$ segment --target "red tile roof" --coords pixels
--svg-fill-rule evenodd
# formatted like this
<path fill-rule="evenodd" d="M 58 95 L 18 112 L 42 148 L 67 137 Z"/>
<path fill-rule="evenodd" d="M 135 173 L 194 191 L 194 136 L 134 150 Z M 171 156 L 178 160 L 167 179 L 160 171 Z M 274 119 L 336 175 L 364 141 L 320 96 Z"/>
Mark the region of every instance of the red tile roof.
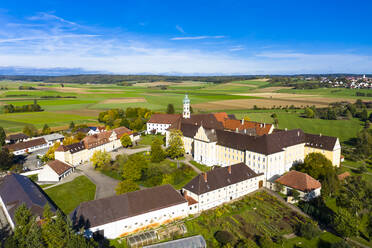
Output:
<path fill-rule="evenodd" d="M 113 130 L 116 134 L 118 139 L 120 139 L 124 134 L 128 134 L 128 135 L 132 134 L 132 130 L 129 129 L 123 126 L 124 127 L 120 127 L 116 128 Z"/>
<path fill-rule="evenodd" d="M 214 113 L 214 115 L 217 120 L 218 121 L 222 123 L 227 119 L 229 119 L 229 117 L 226 112 L 221 112 L 217 113 Z"/>
<path fill-rule="evenodd" d="M 265 134 L 269 134 L 270 131 L 272 127 L 272 124 L 261 123 L 250 121 L 244 121 L 232 119 L 226 119 L 223 124 L 224 124 L 224 128 L 229 130 L 236 131 L 237 128 L 240 132 L 241 131 L 245 129 L 255 129 L 257 135 L 260 136 Z"/>
<path fill-rule="evenodd" d="M 342 173 L 337 176 L 339 180 L 343 180 L 351 175 L 350 174 L 349 172 L 345 172 L 343 173 Z"/>
<path fill-rule="evenodd" d="M 86 149 L 90 149 L 96 147 L 110 142 L 109 138 L 112 134 L 112 131 L 105 131 L 107 132 L 102 132 L 97 134 L 86 136 L 82 141 L 84 144 Z"/>
<path fill-rule="evenodd" d="M 172 124 L 181 118 L 181 115 L 179 114 L 153 114 L 148 122 L 149 123 L 169 124 Z"/>
<path fill-rule="evenodd" d="M 58 175 L 61 175 L 72 168 L 72 167 L 67 164 L 62 162 L 58 160 L 54 160 L 47 163 L 49 167 L 55 171 Z"/>
<path fill-rule="evenodd" d="M 305 192 L 308 192 L 321 187 L 321 183 L 317 180 L 308 175 L 308 174 L 293 170 L 292 170 L 282 176 L 275 181 L 279 183 L 289 187 L 295 189 Z"/>

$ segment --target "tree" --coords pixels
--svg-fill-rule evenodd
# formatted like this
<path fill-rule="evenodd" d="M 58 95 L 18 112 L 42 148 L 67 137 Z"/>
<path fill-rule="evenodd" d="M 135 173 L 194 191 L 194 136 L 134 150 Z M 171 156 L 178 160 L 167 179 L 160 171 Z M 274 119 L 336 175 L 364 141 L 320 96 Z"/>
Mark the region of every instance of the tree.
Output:
<path fill-rule="evenodd" d="M 4 130 L 3 127 L 0 127 L 0 147 L 4 145 L 5 143 L 6 135 Z"/>
<path fill-rule="evenodd" d="M 3 247 L 33 248 L 40 248 L 47 247 L 43 243 L 41 230 L 30 210 L 25 206 L 27 205 L 23 204 L 15 211 L 15 220 L 16 226 L 13 235 L 8 238 Z"/>
<path fill-rule="evenodd" d="M 74 130 L 75 126 L 75 124 L 72 120 L 69 126 L 69 129 L 72 130 Z"/>
<path fill-rule="evenodd" d="M 151 145 L 151 162 L 155 162 L 158 163 L 164 160 L 166 155 L 162 147 L 163 141 L 162 143 L 161 139 L 155 138 L 157 139 L 154 139 Z"/>
<path fill-rule="evenodd" d="M 127 147 L 132 146 L 132 141 L 130 137 L 126 132 L 125 135 L 124 133 L 120 139 L 120 141 L 123 147 Z"/>
<path fill-rule="evenodd" d="M 301 223 L 297 226 L 297 230 L 296 231 L 298 235 L 307 239 L 310 240 L 314 238 L 319 235 L 320 231 L 318 227 L 314 224 L 310 222 L 304 222 L 306 223 Z"/>
<path fill-rule="evenodd" d="M 105 151 L 99 151 L 99 150 L 94 152 L 92 158 L 91 157 L 92 166 L 93 164 L 94 168 L 98 168 L 102 169 L 107 166 L 110 165 L 111 161 L 111 155 Z"/>
<path fill-rule="evenodd" d="M 63 141 L 63 145 L 66 145 L 64 146 L 76 143 L 80 142 L 79 141 L 79 140 L 72 136 L 68 137 L 65 137 Z"/>
<path fill-rule="evenodd" d="M 168 146 L 167 151 L 167 155 L 173 159 L 178 157 L 182 157 L 183 156 L 185 152 L 184 148 L 184 144 L 182 138 L 183 135 L 181 131 L 179 130 L 171 130 L 170 132 Z"/>
<path fill-rule="evenodd" d="M 46 135 L 51 133 L 51 129 L 46 123 L 43 127 L 42 132 L 43 135 Z"/>
<path fill-rule="evenodd" d="M 49 148 L 45 155 L 43 156 L 41 160 L 44 162 L 46 162 L 50 160 L 54 160 L 55 158 L 55 153 L 56 149 L 60 146 L 60 142 L 56 142 L 53 146 Z"/>
<path fill-rule="evenodd" d="M 167 184 L 171 184 L 171 186 L 174 182 L 174 176 L 171 174 L 166 174 L 163 176 L 162 183 L 160 184 L 164 185 Z"/>
<path fill-rule="evenodd" d="M 124 181 L 119 182 L 115 189 L 117 195 L 123 194 L 125 193 L 134 191 L 139 190 L 139 188 L 138 184 L 133 181 L 134 180 L 128 179 L 126 180 L 122 180 Z"/>
<path fill-rule="evenodd" d="M 365 157 L 370 157 L 368 156 L 372 155 L 372 130 L 364 129 L 358 134 L 356 144 L 356 150 L 359 154 Z"/>
<path fill-rule="evenodd" d="M 299 200 L 300 196 L 300 195 L 299 191 L 295 190 L 293 190 L 292 189 L 291 194 L 295 200 Z"/>
<path fill-rule="evenodd" d="M 265 235 L 263 236 L 259 236 L 257 242 L 259 246 L 259 247 L 264 248 L 270 248 L 274 247 L 274 245 L 270 237 L 269 237 Z"/>
<path fill-rule="evenodd" d="M 244 121 L 248 121 L 252 120 L 248 117 L 250 116 L 244 116 L 243 120 L 244 118 Z"/>
<path fill-rule="evenodd" d="M 306 118 L 314 118 L 315 115 L 313 110 L 310 108 L 305 108 L 305 114 Z"/>
<path fill-rule="evenodd" d="M 168 114 L 174 114 L 175 112 L 175 110 L 173 104 L 168 104 L 166 112 Z"/>
<path fill-rule="evenodd" d="M 10 169 L 12 165 L 13 161 L 13 156 L 9 151 L 7 148 L 1 147 L 0 148 L 0 171 L 6 171 Z"/>
<path fill-rule="evenodd" d="M 32 137 L 37 136 L 38 132 L 35 126 L 31 124 L 26 125 L 23 129 L 23 133 L 29 136 L 30 137 Z"/>
<path fill-rule="evenodd" d="M 371 190 L 368 186 L 366 182 L 359 176 L 351 176 L 346 178 L 344 183 L 340 189 L 336 199 L 337 206 L 339 206 L 349 210 L 352 215 L 358 216 L 361 211 L 365 208 L 371 208 L 372 200 L 370 197 Z"/>
<path fill-rule="evenodd" d="M 234 235 L 227 231 L 217 231 L 214 235 L 215 239 L 222 245 L 232 244 L 234 241 Z"/>
<path fill-rule="evenodd" d="M 277 192 L 282 192 L 284 188 L 284 186 L 280 183 L 279 182 L 275 182 L 274 185 L 274 190 Z"/>
<path fill-rule="evenodd" d="M 145 168 L 147 163 L 145 157 L 141 154 L 135 154 L 131 156 L 130 155 L 127 161 L 125 163 L 123 167 L 123 177 L 128 180 L 136 181 L 140 179 L 142 175 L 142 171 L 144 167 Z"/>
<path fill-rule="evenodd" d="M 343 237 L 349 237 L 354 236 L 358 234 L 357 219 L 349 213 L 346 209 L 342 208 L 338 208 L 336 215 L 335 215 L 333 224 L 334 228 L 338 234 L 339 234 Z"/>
<path fill-rule="evenodd" d="M 191 105 L 190 106 L 190 113 L 193 114 L 194 112 L 194 111 Z"/>
<path fill-rule="evenodd" d="M 366 228 L 370 241 L 372 238 L 372 214 L 370 213 L 367 227 Z"/>
<path fill-rule="evenodd" d="M 368 112 L 366 108 L 363 108 L 363 109 L 360 116 L 361 121 L 367 121 L 368 119 Z"/>

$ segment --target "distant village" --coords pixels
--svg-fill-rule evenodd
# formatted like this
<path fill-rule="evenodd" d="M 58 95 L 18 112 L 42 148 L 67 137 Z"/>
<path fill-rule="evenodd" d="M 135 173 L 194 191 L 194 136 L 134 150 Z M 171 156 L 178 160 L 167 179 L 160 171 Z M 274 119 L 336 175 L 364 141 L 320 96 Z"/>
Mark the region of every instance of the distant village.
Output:
<path fill-rule="evenodd" d="M 352 76 L 336 78 L 322 77 L 321 78 L 320 82 L 322 83 L 326 83 L 336 88 L 340 87 L 340 88 L 361 89 L 371 89 L 372 87 L 372 78 L 371 78 L 364 75 L 360 77 Z M 307 78 L 307 80 L 313 79 L 311 78 Z"/>
<path fill-rule="evenodd" d="M 341 158 L 341 147 L 339 139 L 321 134 L 309 134 L 300 129 L 278 129 L 272 124 L 236 119 L 235 115 L 229 115 L 224 112 L 207 114 L 192 114 L 190 108 L 190 100 L 186 94 L 183 103 L 183 114 L 153 114 L 147 123 L 147 128 L 143 134 L 156 134 L 165 136 L 165 147 L 170 146 L 175 132 L 180 132 L 182 140 L 184 153 L 192 157 L 194 161 L 214 169 L 199 174 L 183 186 L 181 190 L 177 190 L 168 184 L 81 203 L 69 216 L 75 226 L 85 226 L 85 234 L 89 237 L 96 233 L 110 239 L 114 239 L 182 219 L 239 199 L 262 188 L 273 190 L 277 184 L 282 185 L 281 192 L 288 195 L 294 191 L 299 192 L 299 197 L 306 201 L 320 196 L 322 186 L 319 181 L 302 172 L 291 170 L 292 166 L 304 161 L 306 156 L 313 153 L 323 154 L 336 167 L 340 166 Z M 50 201 L 41 188 L 34 185 L 27 176 L 33 174 L 38 176 L 37 182 L 41 184 L 61 181 L 70 176 L 84 163 L 88 163 L 96 151 L 112 152 L 123 148 L 121 138 L 126 135 L 133 143 L 141 139 L 141 133 L 137 133 L 125 127 L 121 127 L 110 130 L 96 127 L 89 127 L 82 131 L 87 135 L 81 141 L 68 145 L 61 145 L 54 151 L 55 158 L 36 170 L 29 171 L 21 174 L 11 173 L 2 178 L 0 186 L 1 208 L 12 229 L 15 228 L 15 210 L 23 203 L 36 215 L 41 217 L 44 205 Z M 23 155 L 53 146 L 57 142 L 63 142 L 64 136 L 58 133 L 32 138 L 22 134 L 9 135 L 6 140 L 6 147 L 15 155 Z M 371 85 L 371 81 L 362 79 L 366 83 L 358 85 Z M 290 201 L 295 200 L 289 196 Z"/>

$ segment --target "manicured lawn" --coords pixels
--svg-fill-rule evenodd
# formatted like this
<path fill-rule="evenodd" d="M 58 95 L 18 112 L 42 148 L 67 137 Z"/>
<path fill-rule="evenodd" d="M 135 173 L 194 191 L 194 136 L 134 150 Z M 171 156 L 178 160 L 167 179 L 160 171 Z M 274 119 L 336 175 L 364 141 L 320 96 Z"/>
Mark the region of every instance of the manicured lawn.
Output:
<path fill-rule="evenodd" d="M 87 177 L 83 176 L 79 176 L 72 181 L 46 190 L 44 191 L 66 215 L 71 213 L 81 202 L 92 200 L 94 200 L 96 187 Z"/>
<path fill-rule="evenodd" d="M 195 166 L 199 169 L 204 172 L 206 172 L 212 169 L 211 168 L 211 167 L 197 163 L 196 161 L 190 161 L 191 164 Z"/>
<path fill-rule="evenodd" d="M 159 139 L 163 140 L 165 136 L 159 135 L 142 135 L 140 141 L 138 142 L 140 146 L 141 145 L 151 145 L 154 139 Z"/>

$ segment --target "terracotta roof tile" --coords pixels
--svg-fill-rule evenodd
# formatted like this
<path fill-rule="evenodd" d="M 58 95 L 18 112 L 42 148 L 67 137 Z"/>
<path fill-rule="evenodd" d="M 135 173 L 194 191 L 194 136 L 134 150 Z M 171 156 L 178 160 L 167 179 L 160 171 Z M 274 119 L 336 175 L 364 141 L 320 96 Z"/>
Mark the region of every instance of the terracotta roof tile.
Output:
<path fill-rule="evenodd" d="M 240 131 L 246 129 L 255 129 L 257 135 L 262 136 L 260 135 L 268 134 L 272 128 L 272 124 L 261 123 L 250 121 L 244 121 L 232 119 L 226 119 L 224 123 L 224 128 L 229 130 L 236 131 L 237 128 Z"/>
<path fill-rule="evenodd" d="M 116 128 L 113 130 L 116 134 L 118 139 L 120 139 L 124 134 L 128 134 L 128 135 L 132 134 L 132 130 L 129 129 L 123 126 L 124 127 L 120 127 Z"/>
<path fill-rule="evenodd" d="M 148 122 L 149 123 L 153 123 L 168 124 L 172 124 L 182 117 L 180 114 L 153 114 Z"/>
<path fill-rule="evenodd" d="M 284 185 L 304 192 L 308 192 L 321 187 L 321 183 L 317 180 L 308 175 L 308 174 L 293 170 L 288 172 L 276 180 L 276 182 L 277 182 Z"/>
<path fill-rule="evenodd" d="M 72 167 L 67 164 L 62 162 L 58 160 L 54 160 L 47 163 L 47 165 L 52 169 L 59 175 L 61 175 L 72 168 Z"/>
<path fill-rule="evenodd" d="M 351 175 L 350 174 L 349 172 L 345 172 L 343 173 L 342 173 L 337 176 L 339 180 L 343 180 Z"/>

